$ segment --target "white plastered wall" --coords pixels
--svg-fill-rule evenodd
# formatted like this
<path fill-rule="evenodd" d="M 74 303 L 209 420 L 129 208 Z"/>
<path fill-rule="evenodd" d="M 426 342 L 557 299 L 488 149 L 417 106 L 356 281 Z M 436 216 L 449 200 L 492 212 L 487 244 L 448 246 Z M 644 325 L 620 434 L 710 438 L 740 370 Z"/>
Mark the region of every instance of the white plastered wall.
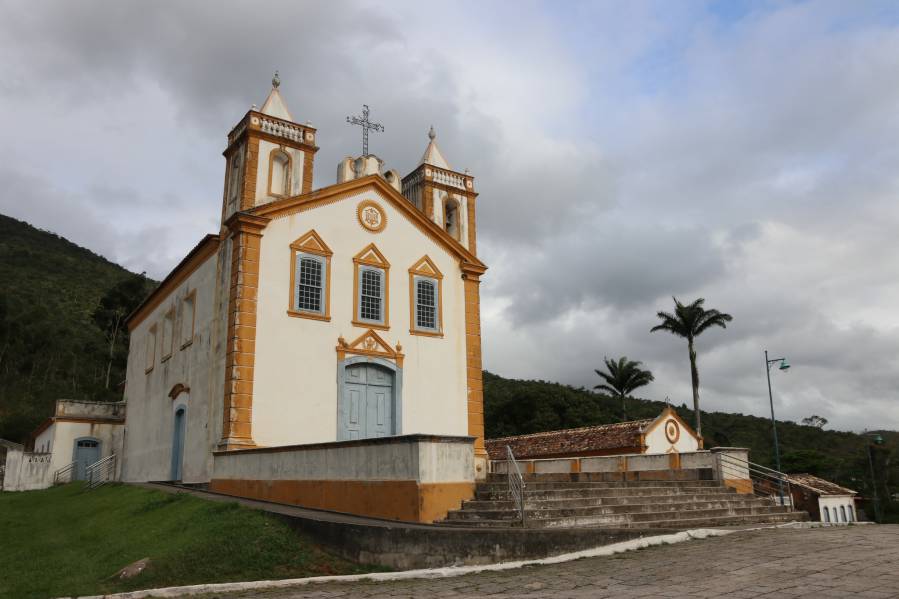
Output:
<path fill-rule="evenodd" d="M 52 434 L 52 453 L 51 468 L 54 472 L 74 461 L 75 443 L 77 439 L 88 437 L 100 441 L 100 459 L 104 458 L 114 453 L 121 455 L 124 428 L 123 424 L 57 421 L 44 432 Z M 35 447 L 39 448 L 40 436 L 35 443 Z"/>
<path fill-rule="evenodd" d="M 280 199 L 269 194 L 269 165 L 271 152 L 275 149 L 280 147 L 291 156 L 290 195 L 300 195 L 302 186 L 304 163 L 304 151 L 277 144 L 264 140 L 260 140 L 258 153 L 255 204 L 259 205 Z"/>
<path fill-rule="evenodd" d="M 654 427 L 649 429 L 645 435 L 645 443 L 647 447 L 646 453 L 651 454 L 655 454 L 675 452 L 679 453 L 694 452 L 699 450 L 699 444 L 696 438 L 691 434 L 675 419 L 680 430 L 680 434 L 676 442 L 672 444 L 667 438 L 665 431 L 665 424 L 670 418 L 663 418 Z"/>
<path fill-rule="evenodd" d="M 216 426 L 216 398 L 221 399 L 224 356 L 223 345 L 214 334 L 216 320 L 222 318 L 222 311 L 215 308 L 218 253 L 212 255 L 170 294 L 131 332 L 125 396 L 127 403 L 126 432 L 123 455 L 122 478 L 127 481 L 168 480 L 170 476 L 172 446 L 174 429 L 174 404 L 184 401 L 185 395 L 173 400 L 168 394 L 177 383 L 190 387 L 187 414 L 182 481 L 187 482 L 206 482 L 211 472 L 211 452 L 218 441 L 220 426 Z M 157 341 L 152 371 L 145 372 L 148 330 L 155 324 L 161 330 L 163 316 L 174 306 L 176 311 L 175 322 L 176 336 L 172 356 L 162 363 L 161 342 Z M 194 333 L 190 344 L 182 348 L 181 329 L 185 298 L 194 291 Z"/>
<path fill-rule="evenodd" d="M 463 281 L 458 260 L 409 221 L 407 217 L 375 191 L 367 191 L 311 210 L 272 220 L 264 231 L 261 244 L 252 429 L 254 441 L 261 447 L 337 440 L 337 342 L 342 335 L 349 344 L 368 329 L 353 325 L 354 273 L 353 256 L 374 242 L 389 262 L 389 331 L 375 331 L 394 348 L 399 341 L 404 353 L 402 396 L 402 433 L 467 435 L 467 388 Z M 331 250 L 330 322 L 291 317 L 287 313 L 290 299 L 291 243 L 314 228 Z M 443 273 L 442 299 L 443 338 L 410 335 L 409 270 L 426 253 Z M 375 200 L 387 214 L 387 226 L 380 234 L 365 230 L 357 220 L 357 204 L 364 199 Z"/>
<path fill-rule="evenodd" d="M 841 496 L 823 495 L 818 498 L 820 521 L 825 523 L 824 510 L 825 507 L 829 508 L 831 523 L 848 521 L 848 513 L 847 520 L 843 520 L 843 515 L 839 508 L 842 506 L 847 513 L 852 508 L 852 522 L 856 521 L 856 515 L 854 507 L 854 501 L 853 496 L 849 495 Z M 839 518 L 835 518 L 835 514 L 839 514 Z"/>

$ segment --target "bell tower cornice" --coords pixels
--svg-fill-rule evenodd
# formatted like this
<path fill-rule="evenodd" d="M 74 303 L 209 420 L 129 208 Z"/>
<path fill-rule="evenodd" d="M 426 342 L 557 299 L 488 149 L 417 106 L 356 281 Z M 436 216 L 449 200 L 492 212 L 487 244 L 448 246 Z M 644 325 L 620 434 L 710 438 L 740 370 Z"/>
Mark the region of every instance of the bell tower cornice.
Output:
<path fill-rule="evenodd" d="M 317 130 L 308 123 L 303 125 L 262 113 L 256 110 L 250 110 L 228 134 L 228 145 L 223 155 L 227 156 L 235 144 L 250 136 L 270 141 L 277 144 L 286 145 L 315 153 L 320 149 L 315 144 Z"/>

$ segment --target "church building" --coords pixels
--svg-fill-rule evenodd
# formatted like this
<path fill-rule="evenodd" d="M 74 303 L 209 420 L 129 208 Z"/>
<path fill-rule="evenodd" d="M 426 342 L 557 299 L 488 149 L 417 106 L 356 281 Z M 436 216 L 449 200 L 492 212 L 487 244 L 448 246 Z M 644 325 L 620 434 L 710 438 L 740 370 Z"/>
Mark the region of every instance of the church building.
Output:
<path fill-rule="evenodd" d="M 123 481 L 177 481 L 206 484 L 216 492 L 403 520 L 432 521 L 472 496 L 475 480 L 486 475 L 478 282 L 487 269 L 477 256 L 476 199 L 473 176 L 453 170 L 438 148 L 433 127 L 420 163 L 404 177 L 368 151 L 339 161 L 334 184 L 313 190 L 317 129 L 294 118 L 281 95 L 277 75 L 264 105 L 248 111 L 227 136 L 220 230 L 203 238 L 129 318 L 130 344 L 125 395 L 127 405 L 121 473 Z M 361 120 L 366 141 L 371 125 L 366 107 Z"/>

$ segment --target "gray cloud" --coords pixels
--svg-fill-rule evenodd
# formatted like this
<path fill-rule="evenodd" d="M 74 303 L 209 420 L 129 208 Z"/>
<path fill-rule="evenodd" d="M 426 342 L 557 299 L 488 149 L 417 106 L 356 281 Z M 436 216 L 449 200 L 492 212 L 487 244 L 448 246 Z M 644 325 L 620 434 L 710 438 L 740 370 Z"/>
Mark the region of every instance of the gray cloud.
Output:
<path fill-rule="evenodd" d="M 359 132 L 342 121 L 366 102 L 387 130 L 373 138 L 372 149 L 402 173 L 418 162 L 431 123 L 450 163 L 477 176 L 480 252 L 491 268 L 483 284 L 485 364 L 501 374 L 592 385 L 602 355 L 626 355 L 644 361 L 657 375 L 648 395 L 690 402 L 684 342 L 650 331 L 657 309 L 669 309 L 672 293 L 687 301 L 699 296 L 736 317 L 729 329 L 706 333 L 699 341 L 704 407 L 765 414 L 767 398 L 761 354 L 764 347 L 789 356 L 795 369 L 775 380 L 779 414 L 794 420 L 818 412 L 838 427 L 899 426 L 897 332 L 899 195 L 899 83 L 899 20 L 883 18 L 890 5 L 825 2 L 757 6 L 739 18 L 710 13 L 704 6 L 651 3 L 557 5 L 550 3 L 519 4 L 511 21 L 505 5 L 471 3 L 423 8 L 415 3 L 270 3 L 138 2 L 6 3 L 0 34 L 0 112 L 9 143 L 0 147 L 0 210 L 61 234 L 135 270 L 161 277 L 207 232 L 217 230 L 225 134 L 252 104 L 263 102 L 273 68 L 280 68 L 286 100 L 298 121 L 311 120 L 319 131 L 315 186 L 331 184 L 338 159 L 359 150 Z"/>

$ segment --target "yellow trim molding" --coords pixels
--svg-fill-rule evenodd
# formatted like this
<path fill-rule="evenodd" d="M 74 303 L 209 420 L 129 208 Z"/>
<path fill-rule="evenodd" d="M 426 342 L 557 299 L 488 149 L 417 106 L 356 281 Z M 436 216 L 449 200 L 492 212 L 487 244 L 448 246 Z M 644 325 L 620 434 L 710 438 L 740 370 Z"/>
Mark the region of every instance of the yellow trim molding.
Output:
<path fill-rule="evenodd" d="M 352 324 L 359 327 L 389 330 L 389 315 L 390 295 L 389 274 L 390 264 L 373 242 L 353 257 L 354 267 L 353 300 L 353 315 Z M 364 321 L 359 318 L 359 278 L 360 266 L 369 266 L 381 269 L 384 273 L 384 290 L 383 323 Z"/>
<path fill-rule="evenodd" d="M 404 355 L 402 352 L 402 347 L 398 342 L 395 349 L 390 347 L 389 343 L 385 340 L 371 328 L 349 344 L 342 336 L 338 338 L 338 343 L 336 349 L 339 362 L 345 360 L 347 354 L 363 355 L 367 356 L 384 358 L 395 362 L 400 369 L 403 365 Z"/>
<path fill-rule="evenodd" d="M 331 259 L 333 252 L 314 229 L 312 229 L 290 244 L 291 255 L 290 266 L 290 283 L 288 307 L 287 314 L 292 317 L 323 321 L 330 321 Z M 297 256 L 299 252 L 317 255 L 323 257 L 325 262 L 325 278 L 323 292 L 324 309 L 323 314 L 298 310 L 294 305 L 294 295 L 296 283 L 296 264 Z"/>
<path fill-rule="evenodd" d="M 367 199 L 360 202 L 357 207 L 357 219 L 360 225 L 366 230 L 373 233 L 380 233 L 386 228 L 387 222 L 387 215 L 383 208 L 376 202 L 369 199 Z"/>
<path fill-rule="evenodd" d="M 443 290 L 442 286 L 443 274 L 429 256 L 425 255 L 414 264 L 409 270 L 409 296 L 410 318 L 410 334 L 440 338 L 444 337 L 442 312 L 443 298 Z M 437 281 L 437 331 L 416 328 L 415 299 L 415 287 L 414 280 L 415 276 L 430 278 Z"/>

